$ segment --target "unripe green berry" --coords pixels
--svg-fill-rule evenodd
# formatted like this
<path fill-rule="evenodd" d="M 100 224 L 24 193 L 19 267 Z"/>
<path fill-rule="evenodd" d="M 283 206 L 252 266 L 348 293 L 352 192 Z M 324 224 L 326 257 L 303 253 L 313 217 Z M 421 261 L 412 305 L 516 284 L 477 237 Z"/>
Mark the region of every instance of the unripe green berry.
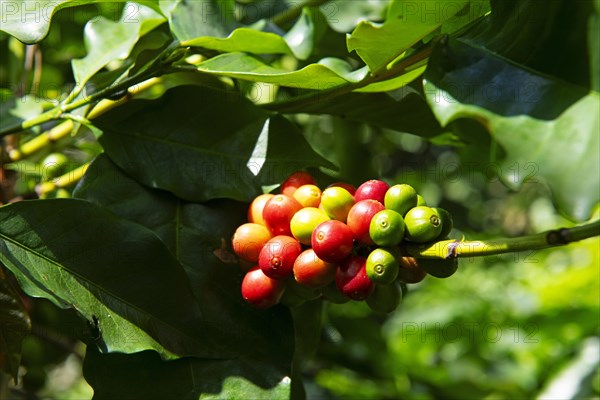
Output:
<path fill-rule="evenodd" d="M 442 224 L 440 216 L 436 210 L 432 208 L 424 206 L 419 206 L 411 209 L 405 216 L 406 234 L 406 239 L 413 242 L 420 243 L 424 243 L 433 240 L 439 236 L 442 230 Z"/>
<path fill-rule="evenodd" d="M 385 208 L 393 210 L 403 216 L 412 208 L 417 206 L 418 197 L 416 190 L 412 186 L 405 184 L 399 184 L 393 186 L 386 191 L 384 202 Z"/>
<path fill-rule="evenodd" d="M 403 293 L 399 283 L 395 282 L 389 285 L 376 285 L 373 293 L 366 300 L 367 305 L 376 313 L 386 314 L 395 310 L 402 301 Z"/>
<path fill-rule="evenodd" d="M 438 238 L 444 238 L 448 236 L 452 230 L 453 228 L 453 221 L 451 216 L 449 212 L 446 210 L 442 208 L 437 207 L 433 209 L 436 210 L 441 219 L 442 227 L 441 233 L 439 234 Z"/>
<path fill-rule="evenodd" d="M 399 270 L 399 260 L 400 254 L 396 249 L 388 248 L 377 248 L 371 252 L 367 258 L 366 267 L 367 276 L 368 276 L 370 280 L 378 284 L 390 284 L 397 278 Z"/>

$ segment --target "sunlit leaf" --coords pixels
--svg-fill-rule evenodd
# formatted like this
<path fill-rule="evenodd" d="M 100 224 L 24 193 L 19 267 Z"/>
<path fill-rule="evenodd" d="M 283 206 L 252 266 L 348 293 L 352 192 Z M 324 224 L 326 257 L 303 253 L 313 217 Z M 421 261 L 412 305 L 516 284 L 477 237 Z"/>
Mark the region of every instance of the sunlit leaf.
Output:
<path fill-rule="evenodd" d="M 276 34 L 268 32 L 263 32 L 248 28 L 238 28 L 225 38 L 206 36 L 196 38 L 185 41 L 181 44 L 184 46 L 201 47 L 222 52 L 245 52 L 259 54 L 291 54 L 291 51 L 285 40 L 280 36 Z"/>
<path fill-rule="evenodd" d="M 377 24 L 367 21 L 361 22 L 347 38 L 348 51 L 356 51 L 372 72 L 385 67 L 401 54 L 462 10 L 464 6 L 468 4 L 468 0 L 453 1 L 433 0 L 418 2 L 398 0 L 390 2 L 384 24 Z"/>
<path fill-rule="evenodd" d="M 138 5 L 136 14 L 131 14 L 126 6 L 118 22 L 101 16 L 87 23 L 84 32 L 84 39 L 88 53 L 84 58 L 72 60 L 73 74 L 78 85 L 82 86 L 96 73 L 112 61 L 125 59 L 129 54 L 140 37 L 165 21 L 164 17 L 148 7 Z"/>
<path fill-rule="evenodd" d="M 363 69 L 351 71 L 349 65 L 342 60 L 336 59 L 325 59 L 295 71 L 289 71 L 269 65 L 256 57 L 241 53 L 228 53 L 207 60 L 198 65 L 198 70 L 207 73 L 257 82 L 264 82 L 297 88 L 322 90 L 345 84 L 359 81 L 365 76 L 367 71 Z"/>

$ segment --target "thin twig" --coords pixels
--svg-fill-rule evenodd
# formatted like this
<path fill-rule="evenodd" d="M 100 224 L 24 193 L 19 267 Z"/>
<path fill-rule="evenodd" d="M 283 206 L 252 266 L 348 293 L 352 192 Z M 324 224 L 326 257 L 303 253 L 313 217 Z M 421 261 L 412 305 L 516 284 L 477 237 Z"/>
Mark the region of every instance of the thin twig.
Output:
<path fill-rule="evenodd" d="M 477 257 L 549 248 L 564 245 L 600 235 L 600 219 L 587 224 L 571 228 L 561 228 L 532 235 L 510 238 L 502 238 L 487 240 L 468 240 L 464 241 L 448 240 L 431 243 L 407 245 L 406 250 L 410 256 L 418 258 L 429 258 L 448 259 L 464 257 Z"/>

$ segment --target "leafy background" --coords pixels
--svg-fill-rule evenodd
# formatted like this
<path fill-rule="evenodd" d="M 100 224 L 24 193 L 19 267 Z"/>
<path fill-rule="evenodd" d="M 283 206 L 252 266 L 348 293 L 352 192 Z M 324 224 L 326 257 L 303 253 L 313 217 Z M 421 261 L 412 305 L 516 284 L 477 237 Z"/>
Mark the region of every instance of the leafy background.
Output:
<path fill-rule="evenodd" d="M 317 1 L 312 3 L 255 1 L 181 1 L 107 2 L 66 0 L 36 2 L 34 12 L 24 13 L 25 1 L 3 1 L 0 37 L 0 133 L 61 103 L 68 108 L 61 124 L 51 120 L 3 140 L 2 201 L 25 200 L 0 207 L 0 304 L 1 395 L 10 398 L 159 398 L 435 398 L 526 397 L 579 398 L 600 396 L 598 238 L 548 251 L 463 261 L 458 273 L 448 280 L 429 279 L 410 287 L 400 308 L 389 316 L 374 315 L 363 303 L 331 304 L 311 301 L 297 307 L 257 311 L 244 304 L 238 291 L 243 273 L 229 250 L 229 237 L 244 220 L 248 202 L 298 169 L 308 168 L 324 185 L 338 179 L 357 184 L 374 177 L 412 184 L 431 203 L 451 210 L 460 234 L 480 238 L 523 235 L 597 218 L 600 193 L 598 50 L 600 2 L 534 1 Z M 41 161 L 51 151 L 68 155 L 67 175 L 88 168 L 77 184 L 63 185 Z M 153 78 L 147 89 L 131 96 L 122 90 Z M 88 103 L 109 97 L 101 102 L 93 111 Z"/>

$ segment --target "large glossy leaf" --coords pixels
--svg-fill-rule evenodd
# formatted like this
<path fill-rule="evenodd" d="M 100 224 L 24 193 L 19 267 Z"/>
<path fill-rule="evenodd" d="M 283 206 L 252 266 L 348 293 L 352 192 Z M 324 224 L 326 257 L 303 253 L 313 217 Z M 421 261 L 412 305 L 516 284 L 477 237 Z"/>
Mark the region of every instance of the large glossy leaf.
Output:
<path fill-rule="evenodd" d="M 200 399 L 223 400 L 252 399 L 289 399 L 291 382 L 289 377 L 278 374 L 272 360 L 207 360 L 195 358 L 187 358 L 171 361 L 162 361 L 153 352 L 146 352 L 129 355 L 115 354 L 102 355 L 95 351 L 88 351 L 83 366 L 84 377 L 94 390 L 94 399 L 101 400 L 128 399 L 162 400 L 167 399 L 194 400 Z"/>
<path fill-rule="evenodd" d="M 442 130 L 434 115 L 420 92 L 412 85 L 406 85 L 402 88 L 386 93 L 349 93 L 333 98 L 327 98 L 318 92 L 305 98 L 305 101 L 294 101 L 270 104 L 264 107 L 284 113 L 301 113 L 334 115 L 348 120 L 364 122 L 377 126 L 426 137 L 432 137 L 440 134 Z"/>
<path fill-rule="evenodd" d="M 600 200 L 600 161 L 598 157 L 600 122 L 600 94 L 522 68 L 490 53 L 458 41 L 451 41 L 447 44 L 439 46 L 432 55 L 426 75 L 425 90 L 428 101 L 441 124 L 445 126 L 451 122 L 463 118 L 471 118 L 481 122 L 507 153 L 497 168 L 506 183 L 515 188 L 520 186 L 524 181 L 541 178 L 546 180 L 553 192 L 558 206 L 572 217 L 581 220 L 588 218 L 594 205 Z"/>
<path fill-rule="evenodd" d="M 347 38 L 348 51 L 356 51 L 372 72 L 385 67 L 409 48 L 442 25 L 446 21 L 458 13 L 468 4 L 468 0 L 453 1 L 437 0 L 429 0 L 418 2 L 403 0 L 395 0 L 390 3 L 384 24 L 377 24 L 367 21 L 361 22 Z"/>
<path fill-rule="evenodd" d="M 224 349 L 211 339 L 212 326 L 203 322 L 203 314 L 194 297 L 187 277 L 179 264 L 156 235 L 148 229 L 120 218 L 102 208 L 85 201 L 70 199 L 25 201 L 4 206 L 0 209 L 0 260 L 14 273 L 23 289 L 31 296 L 47 298 L 62 308 L 73 308 L 90 321 L 97 317 L 102 335 L 101 348 L 108 351 L 135 352 L 150 349 L 155 350 L 167 359 L 181 354 L 219 358 L 235 357 L 235 353 L 228 349 Z"/>
<path fill-rule="evenodd" d="M 21 356 L 21 343 L 23 339 L 29 332 L 31 328 L 31 320 L 18 294 L 7 279 L 0 264 L 0 355 L 0 369 L 9 374 L 16 380 L 17 379 Z"/>
<path fill-rule="evenodd" d="M 92 164 L 73 195 L 107 207 L 116 214 L 152 229 L 162 240 L 183 265 L 202 310 L 204 320 L 215 328 L 215 340 L 238 354 L 236 360 L 218 361 L 193 358 L 166 363 L 151 355 L 137 355 L 129 357 L 92 355 L 85 364 L 93 366 L 85 375 L 101 398 L 108 398 L 117 390 L 123 390 L 122 382 L 128 379 L 138 383 L 126 389 L 127 397 L 139 398 L 142 394 L 156 392 L 148 398 L 164 398 L 164 393 L 187 393 L 197 399 L 199 393 L 212 394 L 220 398 L 239 398 L 241 393 L 248 392 L 243 397 L 287 397 L 293 346 L 293 332 L 289 313 L 283 306 L 265 311 L 253 309 L 243 302 L 239 289 L 242 273 L 230 249 L 229 241 L 236 227 L 244 221 L 247 204 L 219 200 L 202 204 L 185 202 L 166 192 L 147 188 L 132 180 L 105 155 L 101 155 Z M 114 366 L 124 371 L 120 377 L 102 372 L 105 367 Z M 149 376 L 136 372 L 142 359 Z M 154 373 L 165 375 L 158 386 L 152 377 Z"/>
<path fill-rule="evenodd" d="M 283 117 L 272 117 L 234 92 L 220 92 L 204 87 L 182 86 L 167 91 L 160 99 L 134 101 L 108 112 L 94 121 L 105 132 L 100 141 L 110 158 L 118 165 L 145 185 L 170 191 L 183 199 L 199 201 L 222 197 L 248 201 L 260 192 L 261 185 L 278 183 L 295 170 L 311 166 L 332 165 L 316 154 L 302 136 L 301 132 Z"/>
<path fill-rule="evenodd" d="M 260 59 L 244 53 L 228 53 L 207 60 L 198 65 L 198 70 L 206 73 L 252 81 L 271 83 L 296 88 L 321 90 L 359 81 L 364 78 L 367 72 L 365 68 L 353 71 L 347 63 L 339 59 L 324 59 L 317 63 L 310 64 L 299 70 L 291 71 L 269 65 Z"/>
<path fill-rule="evenodd" d="M 129 54 L 140 37 L 165 21 L 164 17 L 153 10 L 140 4 L 135 4 L 136 13 L 132 15 L 128 6 L 134 3 L 127 3 L 119 20 L 115 21 L 101 16 L 88 22 L 85 27 L 84 34 L 85 45 L 88 51 L 86 57 L 72 61 L 72 66 L 75 79 L 78 85 L 82 86 L 96 73 L 112 61 L 125 59 Z"/>
<path fill-rule="evenodd" d="M 592 87 L 591 61 L 598 52 L 596 48 L 589 48 L 593 43 L 588 41 L 589 29 L 593 29 L 594 2 L 590 1 L 571 2 L 563 0 L 544 2 L 533 0 L 497 1 L 491 1 L 492 12 L 481 21 L 473 25 L 465 34 L 461 35 L 461 39 L 477 47 L 482 47 L 515 63 L 584 87 Z"/>

